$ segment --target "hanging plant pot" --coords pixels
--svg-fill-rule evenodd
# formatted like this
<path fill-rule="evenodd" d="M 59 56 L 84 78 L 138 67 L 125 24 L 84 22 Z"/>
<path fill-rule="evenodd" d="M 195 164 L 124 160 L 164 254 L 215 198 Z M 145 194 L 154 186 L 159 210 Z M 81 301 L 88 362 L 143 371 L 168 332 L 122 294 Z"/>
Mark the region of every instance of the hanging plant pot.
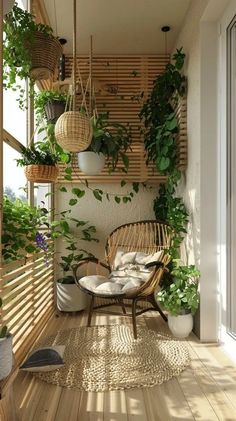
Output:
<path fill-rule="evenodd" d="M 60 43 L 55 37 L 51 36 L 50 37 L 42 32 L 35 32 L 34 38 L 32 43 L 26 43 L 26 46 L 29 50 L 32 64 L 30 72 L 30 77 L 35 80 L 43 80 L 48 79 L 52 77 L 58 65 L 62 52 L 62 48 Z"/>
<path fill-rule="evenodd" d="M 55 124 L 59 117 L 64 113 L 65 107 L 65 103 L 64 101 L 54 100 L 49 100 L 44 107 L 44 109 L 46 114 L 47 122 Z"/>
<path fill-rule="evenodd" d="M 5 15 L 9 13 L 11 10 L 14 4 L 15 0 L 3 0 L 3 15 L 5 18 Z"/>
<path fill-rule="evenodd" d="M 187 313 L 189 314 L 183 314 L 175 316 L 170 314 L 168 314 L 168 325 L 173 335 L 178 338 L 184 338 L 188 337 L 191 332 L 193 328 L 193 317 L 191 313 Z"/>
<path fill-rule="evenodd" d="M 31 182 L 42 183 L 52 183 L 56 181 L 59 171 L 59 170 L 57 166 L 47 165 L 42 165 L 30 164 L 32 165 L 27 165 L 25 168 L 25 173 L 27 180 Z"/>
<path fill-rule="evenodd" d="M 84 174 L 89 175 L 96 175 L 100 173 L 103 169 L 105 165 L 105 156 L 101 153 L 97 153 L 90 151 L 86 151 L 78 153 L 78 164 L 80 169 Z"/>
<path fill-rule="evenodd" d="M 78 111 L 69 111 L 62 114 L 57 121 L 55 127 L 55 136 L 58 143 L 62 148 L 70 152 L 78 152 L 86 150 L 89 146 L 91 142 L 92 138 L 92 128 L 90 120 L 88 116 Z"/>
<path fill-rule="evenodd" d="M 13 360 L 12 339 L 12 335 L 10 334 L 5 337 L 0 339 L 0 380 L 1 380 L 7 377 L 10 373 L 12 369 Z"/>

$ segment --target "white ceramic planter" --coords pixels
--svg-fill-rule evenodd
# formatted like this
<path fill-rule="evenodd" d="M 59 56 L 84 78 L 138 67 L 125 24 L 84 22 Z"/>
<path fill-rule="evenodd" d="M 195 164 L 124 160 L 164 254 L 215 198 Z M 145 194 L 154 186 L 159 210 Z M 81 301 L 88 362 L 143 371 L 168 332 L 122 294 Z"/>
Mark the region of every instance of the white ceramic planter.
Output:
<path fill-rule="evenodd" d="M 57 306 L 60 311 L 71 312 L 84 310 L 87 306 L 87 294 L 83 293 L 76 284 L 67 284 L 57 283 Z"/>
<path fill-rule="evenodd" d="M 84 174 L 91 175 L 96 175 L 100 173 L 103 169 L 105 165 L 105 157 L 104 155 L 100 153 L 98 154 L 94 152 L 90 151 L 84 151 L 86 152 L 82 152 L 78 153 L 78 164 L 80 169 Z"/>
<path fill-rule="evenodd" d="M 188 336 L 192 330 L 193 326 L 193 317 L 191 313 L 187 314 L 186 314 L 175 316 L 174 316 L 170 314 L 168 316 L 168 325 L 173 335 L 178 338 L 184 338 L 188 337 Z"/>
<path fill-rule="evenodd" d="M 13 360 L 12 341 L 12 336 L 10 333 L 7 337 L 0 339 L 0 380 L 1 380 L 7 377 L 10 373 L 12 369 Z"/>
<path fill-rule="evenodd" d="M 3 16 L 4 16 L 11 11 L 12 8 L 14 4 L 15 0 L 3 0 Z"/>

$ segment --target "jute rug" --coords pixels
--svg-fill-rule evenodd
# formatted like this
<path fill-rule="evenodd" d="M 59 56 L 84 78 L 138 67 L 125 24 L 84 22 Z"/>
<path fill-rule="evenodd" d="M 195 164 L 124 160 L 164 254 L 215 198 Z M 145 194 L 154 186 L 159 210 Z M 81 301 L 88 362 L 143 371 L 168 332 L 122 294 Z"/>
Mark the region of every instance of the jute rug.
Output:
<path fill-rule="evenodd" d="M 64 357 L 65 366 L 52 372 L 34 373 L 36 377 L 49 383 L 70 388 L 78 388 L 87 391 L 102 391 L 146 387 L 150 387 L 159 384 L 176 376 L 189 364 L 189 353 L 185 343 L 174 339 L 166 334 L 157 333 L 146 328 L 138 327 L 138 339 L 134 341 L 131 327 L 124 325 L 82 327 L 62 331 L 45 339 L 40 345 L 66 345 Z"/>

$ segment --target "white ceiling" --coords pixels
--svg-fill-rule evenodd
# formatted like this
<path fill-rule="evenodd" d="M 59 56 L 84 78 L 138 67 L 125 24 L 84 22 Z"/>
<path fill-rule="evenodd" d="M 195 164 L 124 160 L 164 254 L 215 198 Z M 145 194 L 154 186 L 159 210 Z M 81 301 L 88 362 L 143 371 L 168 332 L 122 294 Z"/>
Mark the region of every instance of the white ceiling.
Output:
<path fill-rule="evenodd" d="M 191 0 L 77 0 L 77 47 L 78 53 L 85 54 L 89 52 L 89 37 L 93 34 L 94 53 L 101 54 L 148 54 L 165 53 L 165 36 L 161 31 L 161 27 L 165 25 L 170 25 L 171 29 L 167 36 L 167 51 L 171 52 L 189 6 Z M 64 52 L 72 52 L 73 10 L 73 0 L 44 0 L 49 19 L 55 33 L 60 37 L 66 38 L 68 42 Z"/>

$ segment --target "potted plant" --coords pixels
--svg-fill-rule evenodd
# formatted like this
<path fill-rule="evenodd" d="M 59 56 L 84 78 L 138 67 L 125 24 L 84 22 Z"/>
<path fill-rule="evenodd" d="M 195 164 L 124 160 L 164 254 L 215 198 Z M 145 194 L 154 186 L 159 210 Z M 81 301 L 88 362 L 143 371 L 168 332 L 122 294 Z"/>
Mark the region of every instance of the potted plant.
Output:
<path fill-rule="evenodd" d="M 200 273 L 192 264 L 188 266 L 182 266 L 174 267 L 167 281 L 162 285 L 161 289 L 157 294 L 157 299 L 168 312 L 168 325 L 173 335 L 179 338 L 186 338 L 192 330 L 193 326 L 193 315 L 197 310 L 199 303 L 198 280 Z"/>
<path fill-rule="evenodd" d="M 12 369 L 13 360 L 12 341 L 12 336 L 8 331 L 7 326 L 4 326 L 0 327 L 0 380 L 2 380 L 3 379 L 9 375 Z M 2 300 L 0 297 L 0 310 L 2 306 Z"/>
<path fill-rule="evenodd" d="M 34 102 L 36 115 L 39 122 L 46 118 L 48 123 L 56 123 L 57 119 L 64 113 L 66 104 L 66 95 L 58 91 L 48 90 L 44 90 L 35 95 L 35 98 Z"/>
<path fill-rule="evenodd" d="M 59 41 L 52 34 L 52 28 L 46 25 L 40 23 L 36 23 L 32 14 L 20 8 L 15 4 L 10 12 L 6 15 L 3 27 L 4 32 L 3 53 L 4 79 L 5 88 L 19 89 L 19 81 L 29 77 L 31 80 L 31 92 L 34 80 L 48 79 L 52 77 L 58 64 L 62 52 L 62 48 Z M 19 105 L 24 108 L 24 90 L 20 89 Z"/>
<path fill-rule="evenodd" d="M 89 148 L 85 151 L 78 153 L 78 164 L 82 172 L 88 175 L 95 175 L 101 172 L 105 165 L 106 158 L 110 171 L 114 171 L 117 167 L 119 159 L 123 164 L 123 165 L 120 169 L 127 173 L 129 165 L 129 160 L 126 154 L 127 151 L 130 147 L 131 141 L 130 130 L 122 124 L 116 123 L 111 123 L 108 119 L 108 114 L 104 114 L 97 116 L 93 116 L 92 120 L 93 134 L 92 140 Z"/>
<path fill-rule="evenodd" d="M 60 153 L 54 151 L 53 146 L 49 140 L 42 142 L 38 142 L 28 147 L 22 147 L 22 153 L 21 158 L 17 159 L 17 166 L 25 166 L 25 174 L 28 181 L 40 183 L 48 183 L 55 182 L 58 175 L 59 170 L 56 164 L 61 160 Z"/>

